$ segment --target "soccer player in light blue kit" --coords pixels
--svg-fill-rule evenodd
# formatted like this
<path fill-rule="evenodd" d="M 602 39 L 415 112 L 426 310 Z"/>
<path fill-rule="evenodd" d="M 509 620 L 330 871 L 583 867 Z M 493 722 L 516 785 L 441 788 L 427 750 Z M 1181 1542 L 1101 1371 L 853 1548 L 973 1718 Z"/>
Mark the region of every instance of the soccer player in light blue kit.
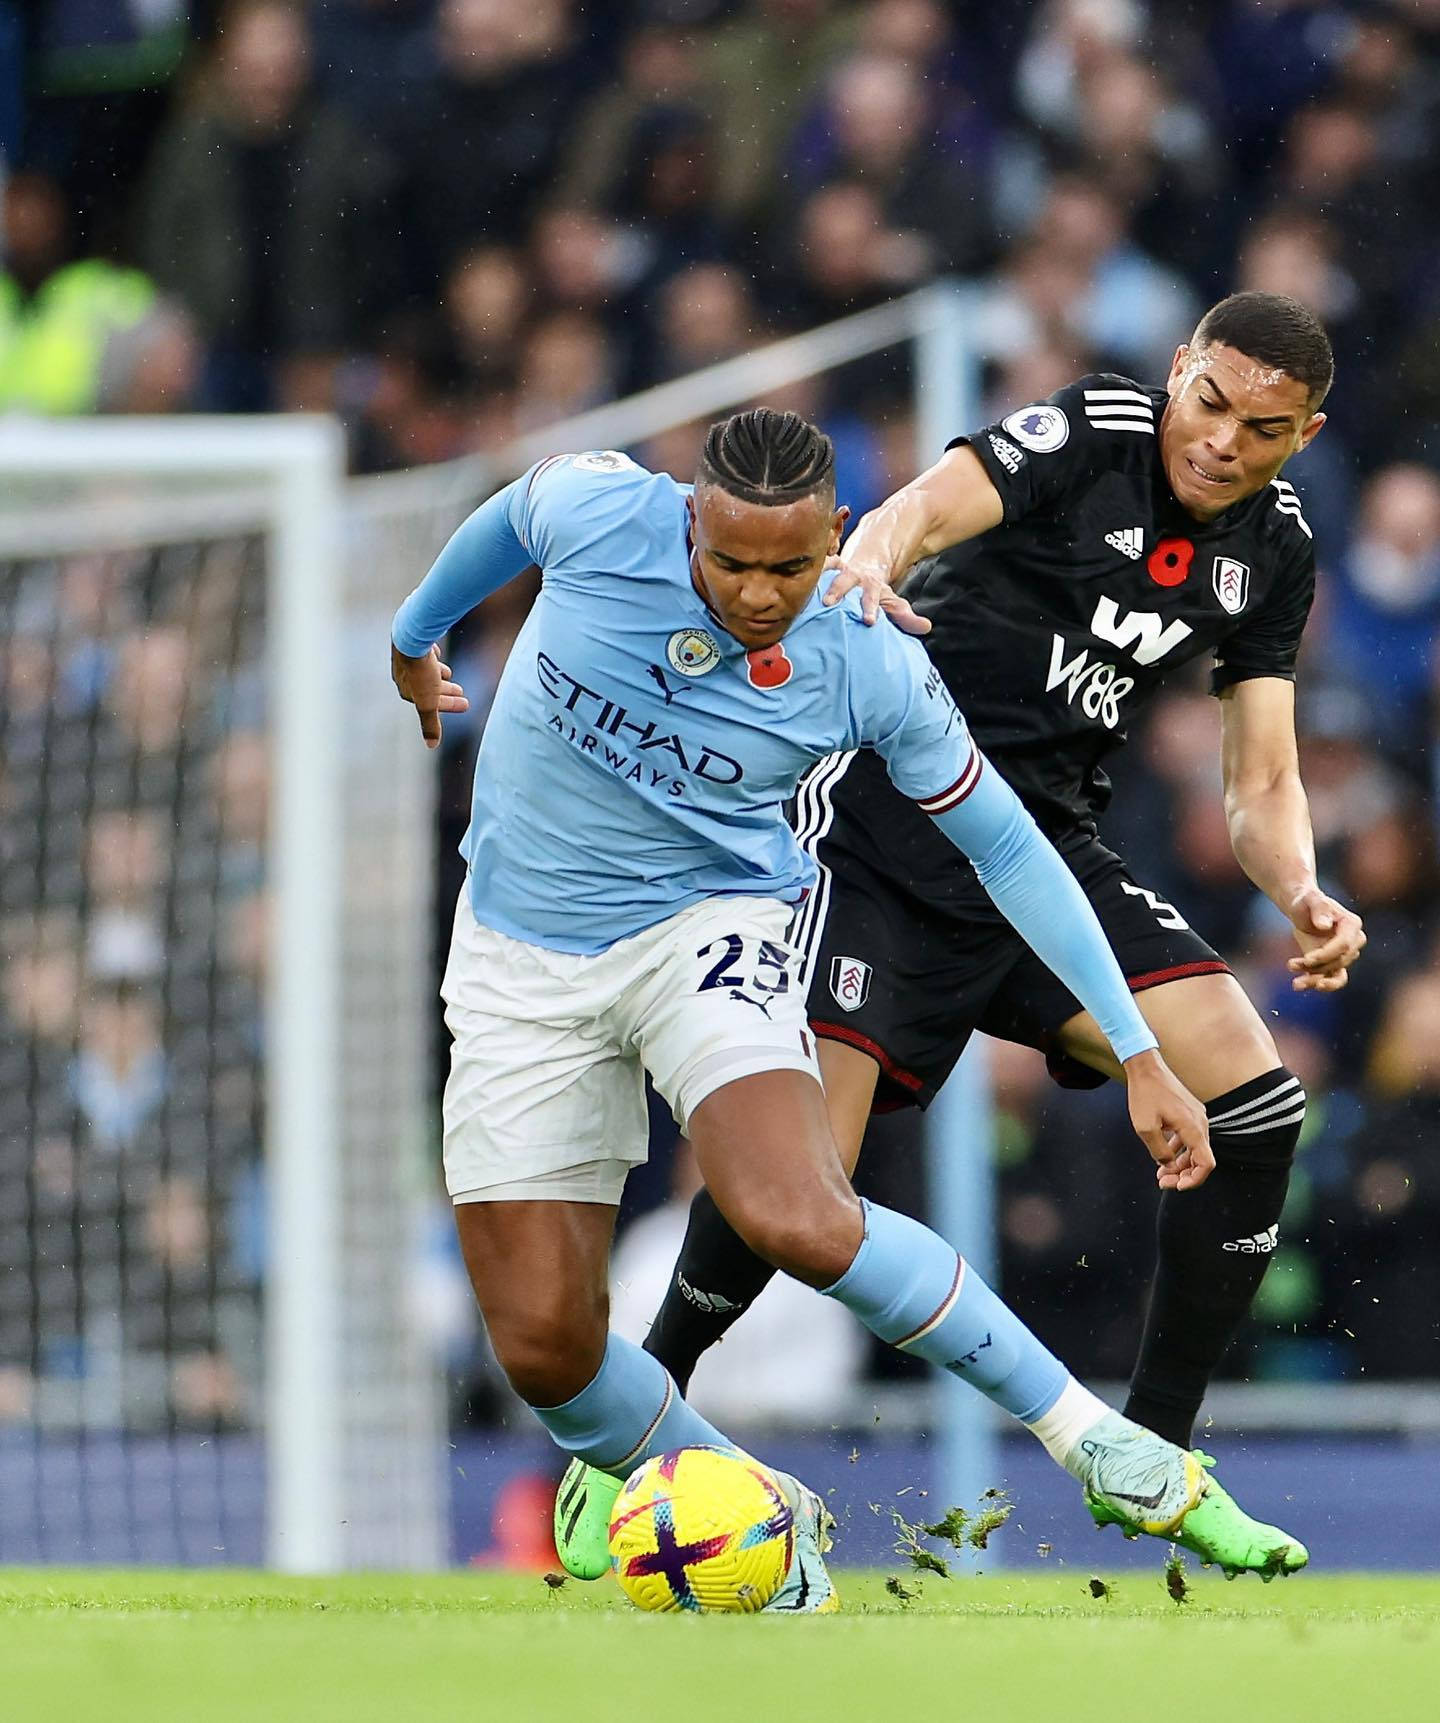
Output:
<path fill-rule="evenodd" d="M 836 507 L 831 443 L 801 417 L 757 408 L 712 427 L 694 491 L 612 452 L 553 457 L 491 498 L 457 532 L 393 622 L 393 677 L 433 748 L 445 713 L 466 706 L 436 644 L 462 615 L 532 562 L 542 569 L 542 591 L 510 655 L 482 741 L 444 994 L 454 1042 L 444 1105 L 445 1166 L 465 1260 L 498 1362 L 571 1462 L 556 1520 L 561 1557 L 573 1573 L 592 1578 L 604 1567 L 604 1526 L 617 1482 L 654 1453 L 727 1439 L 687 1405 L 659 1361 L 607 1330 L 606 1266 L 626 1171 L 646 1156 L 643 1070 L 673 1109 L 717 1205 L 755 1252 L 845 1305 L 883 1339 L 957 1374 L 1021 1420 L 1125 1530 L 1178 1538 L 1207 1558 L 1220 1531 L 1233 1549 L 1238 1515 L 1262 1542 L 1293 1541 L 1246 1518 L 1195 1457 L 1122 1418 L 1080 1386 L 937 1233 L 852 1193 L 830 1134 L 788 923 L 816 880 L 782 813 L 804 768 L 833 751 L 867 746 L 970 859 L 998 905 L 1100 1023 L 1127 1072 L 1131 1117 L 1168 1189 L 1199 1184 L 1212 1165 L 1203 1110 L 1164 1066 L 1080 887 L 1003 781 L 986 766 L 924 651 L 889 623 L 869 627 L 858 596 L 827 607 L 824 572 L 848 513 Z M 814 1494 L 788 1478 L 798 1554 L 772 1608 L 810 1611 L 838 1604 L 822 1560 L 827 1516 Z"/>

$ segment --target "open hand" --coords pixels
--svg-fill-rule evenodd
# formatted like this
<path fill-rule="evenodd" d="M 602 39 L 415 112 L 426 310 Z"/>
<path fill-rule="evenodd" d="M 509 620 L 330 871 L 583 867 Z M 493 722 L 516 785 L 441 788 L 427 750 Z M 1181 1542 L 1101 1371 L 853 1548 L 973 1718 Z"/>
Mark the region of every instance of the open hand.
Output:
<path fill-rule="evenodd" d="M 453 680 L 450 667 L 441 660 L 439 646 L 434 646 L 422 657 L 412 658 L 400 652 L 392 643 L 392 677 L 401 698 L 415 706 L 426 748 L 438 748 L 442 734 L 440 713 L 468 711 L 469 703 L 460 685 Z"/>
<path fill-rule="evenodd" d="M 1348 983 L 1348 971 L 1367 942 L 1361 918 L 1316 887 L 1302 893 L 1288 911 L 1302 955 L 1288 961 L 1294 991 L 1337 991 Z"/>
<path fill-rule="evenodd" d="M 826 568 L 839 571 L 822 599 L 827 607 L 836 604 L 858 586 L 861 591 L 862 618 L 868 624 L 873 624 L 881 612 L 904 633 L 924 636 L 932 627 L 930 619 L 917 613 L 906 599 L 892 587 L 883 574 L 847 563 L 843 557 L 836 555 L 827 560 Z"/>

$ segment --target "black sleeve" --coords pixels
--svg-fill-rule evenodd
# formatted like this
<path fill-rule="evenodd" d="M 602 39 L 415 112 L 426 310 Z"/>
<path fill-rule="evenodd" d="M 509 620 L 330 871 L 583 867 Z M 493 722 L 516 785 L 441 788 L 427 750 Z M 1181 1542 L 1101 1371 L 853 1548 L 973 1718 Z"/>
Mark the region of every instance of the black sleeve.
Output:
<path fill-rule="evenodd" d="M 1086 377 L 1055 392 L 1045 401 L 1020 408 L 997 423 L 954 439 L 947 447 L 971 446 L 1002 499 L 1006 524 L 1037 513 L 1053 513 L 1077 493 L 1087 490 L 1097 473 L 1112 461 L 1113 450 L 1086 412 L 1085 388 L 1116 384 L 1134 391 L 1138 400 L 1145 399 L 1137 386 L 1120 377 Z"/>
<path fill-rule="evenodd" d="M 1211 693 L 1217 695 L 1239 682 L 1264 676 L 1295 680 L 1297 654 L 1314 597 L 1315 563 L 1313 548 L 1308 538 L 1284 576 L 1277 581 L 1269 600 L 1234 632 L 1217 645 L 1211 677 Z"/>

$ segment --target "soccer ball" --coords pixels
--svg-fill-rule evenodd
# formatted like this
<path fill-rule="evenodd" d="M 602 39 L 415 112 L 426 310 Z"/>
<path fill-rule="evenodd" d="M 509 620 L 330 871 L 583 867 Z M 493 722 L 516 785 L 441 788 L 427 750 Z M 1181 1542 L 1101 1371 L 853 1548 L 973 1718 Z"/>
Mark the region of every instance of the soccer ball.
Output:
<path fill-rule="evenodd" d="M 763 1608 L 781 1587 L 789 1569 L 794 1543 L 793 1513 L 773 1473 L 744 1454 L 712 1446 L 696 1446 L 672 1451 L 645 1462 L 629 1477 L 614 1501 L 609 1528 L 609 1548 L 613 1573 L 630 1600 L 646 1611 L 755 1612 Z"/>

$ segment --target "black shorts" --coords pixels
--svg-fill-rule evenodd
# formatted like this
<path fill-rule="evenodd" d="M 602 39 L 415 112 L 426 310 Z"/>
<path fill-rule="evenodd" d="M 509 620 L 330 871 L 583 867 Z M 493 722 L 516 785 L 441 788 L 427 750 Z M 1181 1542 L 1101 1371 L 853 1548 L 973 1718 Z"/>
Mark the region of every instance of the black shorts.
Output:
<path fill-rule="evenodd" d="M 801 784 L 794 815 L 797 835 L 820 866 L 820 881 L 792 924 L 791 938 L 804 954 L 809 1016 L 817 1035 L 851 1044 L 874 1058 L 882 1068 L 875 1108 L 930 1104 L 975 1029 L 1046 1052 L 1053 1078 L 1069 1087 L 1099 1086 L 1104 1077 L 1057 1051 L 1055 1032 L 1083 1008 L 997 910 L 967 862 L 919 809 L 893 789 L 877 756 L 863 752 L 822 761 Z M 1078 828 L 1051 838 L 1088 895 L 1133 992 L 1190 976 L 1228 972 L 1228 966 L 1170 904 L 1142 886 L 1090 829 Z"/>

